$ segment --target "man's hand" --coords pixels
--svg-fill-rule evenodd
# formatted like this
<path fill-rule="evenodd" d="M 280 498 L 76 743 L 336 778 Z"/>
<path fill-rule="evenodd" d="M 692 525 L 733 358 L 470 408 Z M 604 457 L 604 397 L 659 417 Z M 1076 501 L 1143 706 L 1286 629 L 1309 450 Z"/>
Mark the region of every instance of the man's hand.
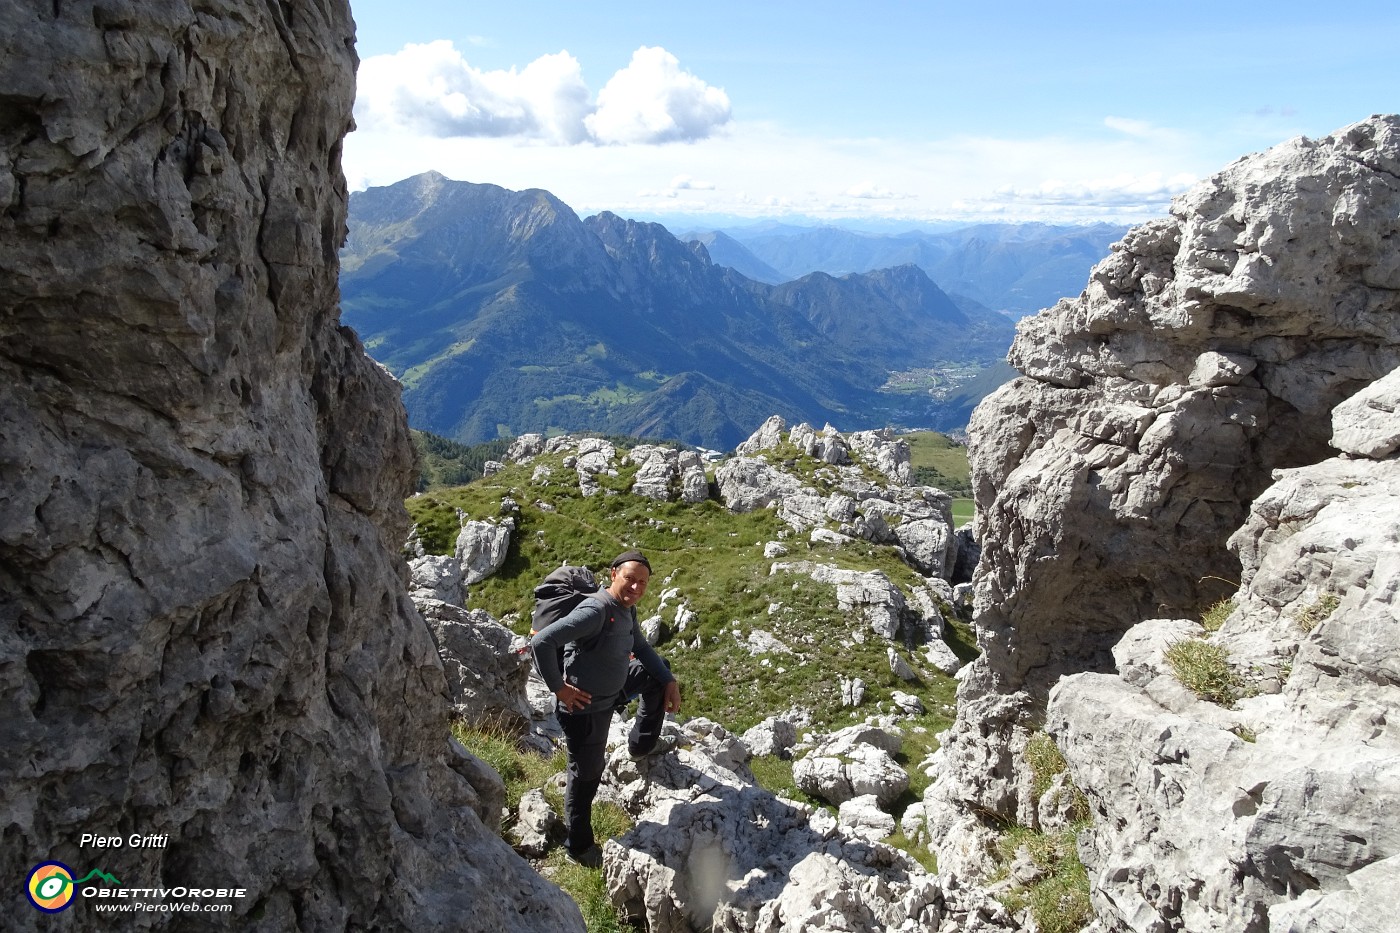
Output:
<path fill-rule="evenodd" d="M 664 690 L 664 710 L 668 713 L 675 713 L 679 712 L 681 705 L 681 691 L 678 682 L 673 680 L 666 684 Z"/>
<path fill-rule="evenodd" d="M 591 702 L 592 698 L 591 694 L 580 689 L 573 685 L 566 682 L 561 687 L 554 695 L 567 712 L 574 712 L 584 708 Z"/>

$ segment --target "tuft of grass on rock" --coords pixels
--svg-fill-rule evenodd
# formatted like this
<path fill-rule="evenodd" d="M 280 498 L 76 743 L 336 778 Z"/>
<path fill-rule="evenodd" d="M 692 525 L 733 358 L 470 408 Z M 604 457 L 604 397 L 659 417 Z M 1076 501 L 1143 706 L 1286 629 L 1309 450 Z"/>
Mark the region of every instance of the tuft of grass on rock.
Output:
<path fill-rule="evenodd" d="M 1067 770 L 1066 760 L 1051 736 L 1044 732 L 1037 732 L 1030 739 L 1025 750 L 1024 757 L 1032 772 L 1034 793 L 1037 799 L 1044 795 L 1057 775 Z"/>
<path fill-rule="evenodd" d="M 1035 865 L 1035 877 L 1024 884 L 1011 884 L 999 898 L 1012 914 L 1028 909 L 1038 929 L 1046 933 L 1076 933 L 1092 919 L 1087 872 L 1079 858 L 1076 840 L 1078 834 L 1091 826 L 1088 804 L 1081 791 L 1071 783 L 1067 787 L 1076 797 L 1076 810 L 1082 816 L 1068 827 L 1056 832 L 1046 832 L 1018 825 L 1009 826 L 997 841 L 997 854 L 1003 870 L 992 880 L 1009 879 L 1011 866 L 1023 850 Z M 1057 776 L 1067 770 L 1067 762 L 1051 736 L 1044 732 L 1038 732 L 1029 739 L 1023 758 L 1032 775 L 1034 795 L 1038 801 L 1050 790 Z"/>
<path fill-rule="evenodd" d="M 1337 595 L 1328 593 L 1322 595 L 1313 603 L 1299 612 L 1295 619 L 1298 626 L 1304 633 L 1310 633 L 1336 610 L 1340 604 L 1340 600 Z"/>
<path fill-rule="evenodd" d="M 1210 607 L 1203 616 L 1201 620 L 1203 626 L 1208 633 L 1213 633 L 1219 630 L 1234 609 L 1234 601 L 1231 596 L 1220 600 Z"/>
<path fill-rule="evenodd" d="M 1231 664 L 1228 653 L 1223 647 L 1203 639 L 1185 639 L 1169 646 L 1163 654 L 1179 682 L 1201 698 L 1227 708 L 1233 707 L 1243 692 L 1242 680 Z"/>
<path fill-rule="evenodd" d="M 562 749 L 551 756 L 544 756 L 535 752 L 520 749 L 517 744 L 518 737 L 505 730 L 489 724 L 470 724 L 458 721 L 452 725 L 452 734 L 462 745 L 495 770 L 503 779 L 506 789 L 506 806 L 514 812 L 525 792 L 534 788 L 546 787 L 550 777 L 566 769 L 566 757 Z M 551 805 L 562 812 L 562 799 L 551 800 Z"/>

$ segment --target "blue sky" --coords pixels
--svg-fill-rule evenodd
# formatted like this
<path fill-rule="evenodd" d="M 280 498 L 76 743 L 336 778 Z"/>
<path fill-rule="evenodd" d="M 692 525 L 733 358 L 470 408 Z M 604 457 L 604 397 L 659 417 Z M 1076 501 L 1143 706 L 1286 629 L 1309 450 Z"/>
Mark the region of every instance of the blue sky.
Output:
<path fill-rule="evenodd" d="M 346 140 L 344 164 L 352 189 L 387 184 L 431 168 L 459 180 L 550 190 L 583 215 L 606 209 L 633 217 L 688 215 L 925 221 L 941 219 L 1135 222 L 1165 213 L 1171 196 L 1239 157 L 1298 135 L 1321 136 L 1377 112 L 1400 111 L 1400 4 L 1387 3 L 1025 2 L 710 2 L 706 4 L 545 2 L 483 3 L 454 0 L 352 0 L 361 60 L 355 130 Z"/>

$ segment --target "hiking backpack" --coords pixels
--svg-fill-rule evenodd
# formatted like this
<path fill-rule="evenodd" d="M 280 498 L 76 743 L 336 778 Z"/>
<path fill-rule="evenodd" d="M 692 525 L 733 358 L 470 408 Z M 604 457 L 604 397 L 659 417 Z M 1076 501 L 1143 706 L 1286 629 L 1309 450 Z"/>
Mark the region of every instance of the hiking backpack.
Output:
<path fill-rule="evenodd" d="M 584 600 L 599 592 L 599 587 L 592 572 L 586 567 L 564 565 L 549 573 L 534 590 L 535 602 L 532 614 L 531 636 L 568 614 Z M 559 646 L 556 651 L 556 667 L 563 675 L 566 646 Z"/>

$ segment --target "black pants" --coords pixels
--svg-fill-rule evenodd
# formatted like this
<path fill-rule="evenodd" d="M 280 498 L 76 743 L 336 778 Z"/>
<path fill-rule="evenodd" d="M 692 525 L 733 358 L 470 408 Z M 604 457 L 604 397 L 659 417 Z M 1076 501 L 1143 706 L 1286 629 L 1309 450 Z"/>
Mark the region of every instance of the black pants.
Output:
<path fill-rule="evenodd" d="M 615 706 L 601 711 L 572 713 L 557 709 L 557 717 L 565 734 L 568 759 L 564 817 L 568 833 L 566 847 L 573 853 L 581 853 L 596 844 L 591 824 L 592 805 L 600 784 L 605 762 L 608 731 Z M 651 751 L 660 736 L 664 720 L 664 687 L 635 660 L 631 661 L 623 696 L 618 697 L 618 706 L 625 705 L 626 699 L 640 694 L 641 702 L 628 739 L 629 753 L 641 754 Z"/>

